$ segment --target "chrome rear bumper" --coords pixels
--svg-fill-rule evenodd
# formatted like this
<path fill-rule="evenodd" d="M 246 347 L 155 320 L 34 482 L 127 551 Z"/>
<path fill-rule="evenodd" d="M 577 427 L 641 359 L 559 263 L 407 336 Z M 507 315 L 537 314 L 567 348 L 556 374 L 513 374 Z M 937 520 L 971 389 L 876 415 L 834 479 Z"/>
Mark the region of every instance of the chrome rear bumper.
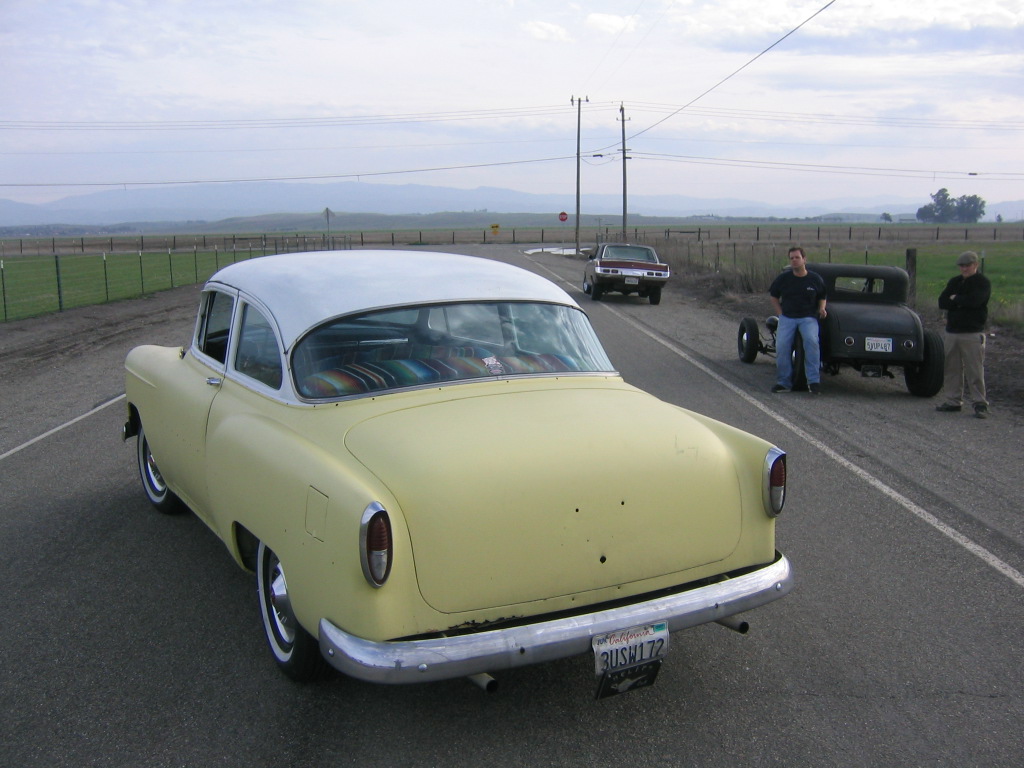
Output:
<path fill-rule="evenodd" d="M 794 587 L 790 562 L 778 552 L 775 561 L 759 570 L 721 582 L 665 597 L 581 615 L 445 638 L 387 642 L 373 642 L 350 635 L 323 619 L 319 626 L 320 650 L 331 665 L 346 675 L 371 682 L 393 684 L 423 682 L 454 678 L 545 662 L 590 652 L 592 637 L 611 631 L 658 622 L 667 622 L 671 632 L 711 622 L 758 607 L 786 595 Z"/>

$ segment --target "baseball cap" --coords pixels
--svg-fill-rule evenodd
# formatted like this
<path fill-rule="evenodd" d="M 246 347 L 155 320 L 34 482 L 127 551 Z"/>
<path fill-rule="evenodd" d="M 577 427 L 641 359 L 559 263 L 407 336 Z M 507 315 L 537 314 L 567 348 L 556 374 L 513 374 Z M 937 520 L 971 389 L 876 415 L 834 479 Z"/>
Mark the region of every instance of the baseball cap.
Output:
<path fill-rule="evenodd" d="M 956 262 L 958 266 L 962 266 L 971 264 L 975 264 L 979 262 L 978 254 L 972 251 L 968 251 L 961 254 L 958 258 Z"/>

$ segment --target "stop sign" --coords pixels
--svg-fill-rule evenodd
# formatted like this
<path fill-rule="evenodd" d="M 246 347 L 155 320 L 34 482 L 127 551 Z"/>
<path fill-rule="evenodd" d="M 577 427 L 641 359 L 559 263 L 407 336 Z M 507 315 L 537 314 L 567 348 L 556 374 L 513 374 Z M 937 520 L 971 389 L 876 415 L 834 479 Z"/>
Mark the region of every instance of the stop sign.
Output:
<path fill-rule="evenodd" d="M 567 213 L 563 211 L 559 215 L 558 219 L 562 222 L 563 222 L 567 221 L 568 217 Z"/>

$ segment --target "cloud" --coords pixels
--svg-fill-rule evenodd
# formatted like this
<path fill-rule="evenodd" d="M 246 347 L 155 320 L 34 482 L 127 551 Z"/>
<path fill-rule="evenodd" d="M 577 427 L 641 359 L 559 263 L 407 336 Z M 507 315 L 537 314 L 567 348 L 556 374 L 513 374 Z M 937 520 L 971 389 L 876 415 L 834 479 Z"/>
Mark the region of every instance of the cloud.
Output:
<path fill-rule="evenodd" d="M 589 29 L 608 34 L 617 34 L 635 31 L 637 26 L 637 16 L 622 16 L 599 13 L 591 13 L 586 17 L 585 26 Z"/>
<path fill-rule="evenodd" d="M 571 37 L 568 33 L 566 29 L 559 25 L 547 22 L 539 21 L 531 21 L 523 24 L 522 27 L 530 36 L 537 40 L 544 42 L 553 42 L 566 43 L 571 41 Z"/>

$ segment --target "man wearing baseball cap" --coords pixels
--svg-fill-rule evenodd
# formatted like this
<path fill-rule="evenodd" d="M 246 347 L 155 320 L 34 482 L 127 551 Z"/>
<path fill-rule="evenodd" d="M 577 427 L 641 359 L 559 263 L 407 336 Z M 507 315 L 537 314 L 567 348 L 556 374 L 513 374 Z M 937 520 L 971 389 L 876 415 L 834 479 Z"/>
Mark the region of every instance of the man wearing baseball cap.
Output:
<path fill-rule="evenodd" d="M 979 271 L 979 257 L 974 251 L 966 251 L 956 259 L 961 274 L 950 279 L 938 299 L 939 308 L 946 311 L 945 358 L 944 382 L 946 400 L 935 409 L 941 412 L 961 412 L 965 391 L 977 418 L 987 418 L 989 412 L 984 375 L 985 327 L 987 320 L 987 306 L 991 292 L 991 282 Z"/>

